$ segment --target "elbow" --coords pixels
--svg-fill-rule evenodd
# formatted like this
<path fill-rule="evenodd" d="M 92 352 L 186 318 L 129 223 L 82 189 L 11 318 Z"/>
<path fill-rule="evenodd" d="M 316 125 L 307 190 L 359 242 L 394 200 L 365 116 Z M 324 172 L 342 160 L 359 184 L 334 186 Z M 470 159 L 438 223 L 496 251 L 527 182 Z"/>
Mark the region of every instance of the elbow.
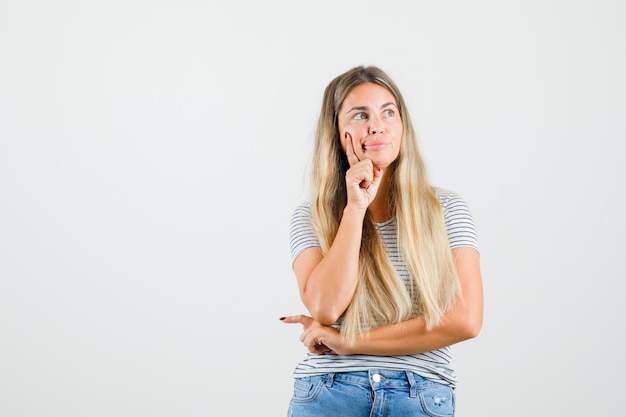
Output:
<path fill-rule="evenodd" d="M 318 311 L 314 313 L 312 313 L 312 315 L 313 319 L 319 323 L 325 326 L 331 326 L 336 323 L 339 318 L 339 314 L 333 314 L 329 312 L 325 311 Z"/>
<path fill-rule="evenodd" d="M 325 326 L 331 326 L 336 323 L 342 313 L 326 307 L 318 306 L 314 308 L 309 308 L 312 318 L 319 323 Z"/>
<path fill-rule="evenodd" d="M 449 323 L 448 331 L 451 338 L 457 343 L 465 340 L 472 339 L 478 336 L 482 327 L 482 310 L 463 309 L 465 310 L 459 310 L 454 314 Z"/>
<path fill-rule="evenodd" d="M 464 330 L 464 335 L 465 339 L 472 339 L 478 336 L 482 327 L 478 324 L 476 324 L 472 323 L 472 324 L 466 326 Z"/>
<path fill-rule="evenodd" d="M 326 326 L 331 326 L 337 322 L 337 321 L 343 313 L 345 309 L 341 309 L 331 303 L 327 302 L 321 297 L 307 297 L 307 293 L 302 293 L 301 298 L 308 311 L 313 319 L 320 324 Z"/>
<path fill-rule="evenodd" d="M 472 339 L 478 336 L 481 330 L 482 326 L 482 314 L 468 314 L 465 319 L 462 323 L 460 327 L 460 332 L 464 340 L 465 339 Z"/>
<path fill-rule="evenodd" d="M 333 320 L 332 318 L 322 317 L 318 318 L 320 319 L 315 319 L 315 317 L 313 318 L 319 323 L 324 326 L 328 326 L 329 327 L 333 325 L 338 320 Z"/>

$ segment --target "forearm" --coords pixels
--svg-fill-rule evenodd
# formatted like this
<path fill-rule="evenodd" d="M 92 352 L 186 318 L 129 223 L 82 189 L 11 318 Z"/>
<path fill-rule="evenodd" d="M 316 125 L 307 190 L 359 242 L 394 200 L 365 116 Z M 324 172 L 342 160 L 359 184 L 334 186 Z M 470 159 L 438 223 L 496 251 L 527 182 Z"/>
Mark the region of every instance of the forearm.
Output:
<path fill-rule="evenodd" d="M 331 351 L 340 355 L 346 355 L 365 354 L 383 356 L 416 354 L 442 348 L 476 336 L 480 329 L 482 312 L 476 307 L 474 313 L 466 316 L 468 310 L 456 312 L 449 314 L 445 322 L 428 330 L 424 319 L 420 317 L 396 324 L 380 327 L 359 335 L 352 344 L 341 335 L 338 330 L 328 325 L 323 325 L 312 318 L 304 315 L 284 317 L 280 319 L 286 323 L 301 323 L 305 328 L 300 340 L 312 353 L 319 354 Z"/>
<path fill-rule="evenodd" d="M 333 324 L 345 310 L 352 299 L 358 282 L 359 254 L 361 242 L 364 211 L 346 208 L 343 215 L 335 238 L 326 255 L 311 270 L 305 285 L 301 286 L 301 297 L 303 302 L 315 319 L 321 323 L 328 324 Z"/>
<path fill-rule="evenodd" d="M 407 321 L 374 329 L 367 332 L 357 337 L 354 345 L 350 349 L 350 354 L 365 354 L 386 356 L 391 355 L 402 355 L 422 353 L 442 348 L 475 337 L 477 333 L 476 327 L 465 320 L 454 321 L 448 320 L 439 325 L 435 326 L 429 331 L 426 327 L 426 323 L 422 316 Z"/>
<path fill-rule="evenodd" d="M 445 314 L 439 324 L 427 330 L 426 321 L 422 316 L 400 323 L 376 328 L 357 337 L 355 345 L 350 348 L 351 353 L 382 355 L 392 355 L 413 354 L 429 351 L 451 345 L 477 336 L 482 326 L 483 316 L 483 293 L 478 252 L 470 248 L 459 248 L 452 251 L 458 273 L 461 287 L 461 295 L 454 306 Z"/>

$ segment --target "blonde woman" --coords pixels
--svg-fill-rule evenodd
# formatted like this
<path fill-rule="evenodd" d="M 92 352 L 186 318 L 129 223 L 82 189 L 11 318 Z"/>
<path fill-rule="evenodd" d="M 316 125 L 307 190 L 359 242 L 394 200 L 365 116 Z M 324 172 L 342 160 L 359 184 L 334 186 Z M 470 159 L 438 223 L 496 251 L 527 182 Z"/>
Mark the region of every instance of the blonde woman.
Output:
<path fill-rule="evenodd" d="M 296 208 L 291 219 L 291 253 L 301 298 L 310 315 L 282 317 L 282 322 L 302 324 L 304 330 L 300 339 L 309 353 L 296 367 L 293 397 L 289 406 L 289 417 L 326 416 L 450 416 L 454 414 L 456 377 L 451 365 L 449 346 L 477 336 L 482 325 L 483 299 L 478 247 L 474 224 L 468 207 L 456 193 L 430 185 L 404 100 L 395 83 L 378 67 L 356 67 L 336 77 L 326 88 L 318 123 L 312 164 L 311 199 Z"/>

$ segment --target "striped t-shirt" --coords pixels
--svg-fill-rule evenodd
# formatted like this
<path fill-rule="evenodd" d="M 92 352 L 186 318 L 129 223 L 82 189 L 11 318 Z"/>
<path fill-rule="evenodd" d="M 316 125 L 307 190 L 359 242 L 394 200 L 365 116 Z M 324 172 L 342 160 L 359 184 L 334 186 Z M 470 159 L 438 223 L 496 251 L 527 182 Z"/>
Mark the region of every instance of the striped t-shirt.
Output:
<path fill-rule="evenodd" d="M 455 387 L 457 379 L 451 364 L 450 347 L 446 347 L 432 351 L 410 355 L 385 356 L 367 355 L 339 355 L 331 353 L 320 355 L 310 353 L 295 367 L 294 374 L 296 378 L 301 377 L 343 372 L 366 371 L 373 368 L 400 371 L 412 371 L 425 378 Z M 478 250 L 477 238 L 474 223 L 468 206 L 455 192 L 441 188 L 435 188 L 436 195 L 442 206 L 444 219 L 451 248 L 466 246 L 472 247 Z M 290 223 L 290 234 L 291 256 L 293 261 L 304 249 L 320 246 L 312 227 L 310 216 L 310 202 L 304 202 L 293 211 Z M 410 277 L 406 267 L 402 262 L 397 243 L 397 227 L 394 218 L 377 225 L 378 231 L 383 240 L 390 259 L 402 280 L 408 285 Z"/>

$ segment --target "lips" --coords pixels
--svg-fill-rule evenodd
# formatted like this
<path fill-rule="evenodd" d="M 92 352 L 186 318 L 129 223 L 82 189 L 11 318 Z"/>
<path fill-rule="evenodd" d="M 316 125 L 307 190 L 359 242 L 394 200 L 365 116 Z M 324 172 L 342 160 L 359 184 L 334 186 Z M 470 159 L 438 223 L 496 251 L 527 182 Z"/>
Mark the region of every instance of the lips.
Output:
<path fill-rule="evenodd" d="M 375 142 L 370 142 L 363 145 L 363 149 L 366 150 L 378 150 L 383 148 L 388 145 L 387 144 L 386 142 L 382 141 L 373 141 Z"/>

